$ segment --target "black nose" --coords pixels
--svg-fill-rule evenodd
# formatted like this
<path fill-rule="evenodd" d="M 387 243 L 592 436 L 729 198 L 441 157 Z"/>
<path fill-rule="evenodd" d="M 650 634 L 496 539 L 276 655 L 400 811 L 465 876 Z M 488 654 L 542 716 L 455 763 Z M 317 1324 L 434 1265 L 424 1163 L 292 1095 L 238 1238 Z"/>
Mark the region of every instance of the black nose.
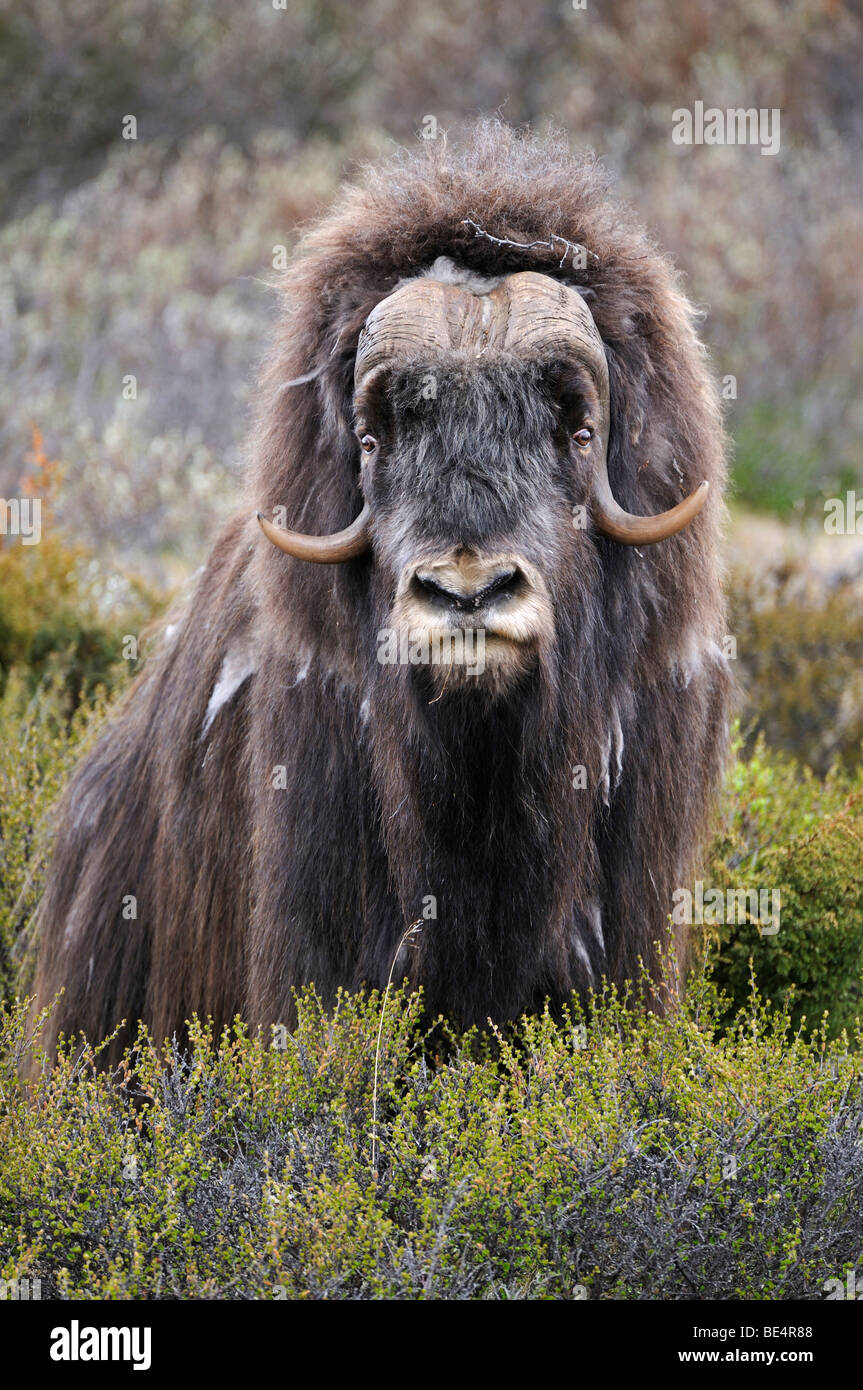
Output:
<path fill-rule="evenodd" d="M 514 567 L 499 572 L 491 581 L 470 589 L 458 590 L 446 586 L 429 573 L 417 572 L 414 581 L 416 588 L 435 606 L 462 612 L 477 611 L 494 597 L 503 597 L 516 592 L 520 583 L 520 572 Z"/>

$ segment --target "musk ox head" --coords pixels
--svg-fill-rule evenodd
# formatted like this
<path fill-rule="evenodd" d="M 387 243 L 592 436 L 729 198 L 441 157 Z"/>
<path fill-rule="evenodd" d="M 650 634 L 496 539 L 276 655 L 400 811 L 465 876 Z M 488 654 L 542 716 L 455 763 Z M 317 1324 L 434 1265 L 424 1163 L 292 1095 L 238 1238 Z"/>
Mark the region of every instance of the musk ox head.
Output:
<path fill-rule="evenodd" d="M 335 564 L 372 552 L 380 601 L 389 604 L 379 636 L 379 660 L 413 661 L 424 684 L 437 687 L 437 697 L 466 684 L 495 695 L 536 667 L 540 655 L 554 645 L 560 606 L 572 611 L 582 572 L 593 567 L 589 527 L 621 544 L 645 545 L 667 540 L 700 512 L 710 484 L 705 480 L 691 495 L 657 516 L 632 516 L 617 504 L 608 479 L 608 451 L 613 428 L 606 349 L 588 306 L 578 289 L 531 270 L 488 278 L 440 256 L 426 272 L 402 283 L 373 308 L 360 332 L 354 367 L 352 414 L 359 445 L 363 510 L 349 528 L 321 538 L 279 529 L 258 515 L 263 531 L 278 548 L 297 559 Z"/>

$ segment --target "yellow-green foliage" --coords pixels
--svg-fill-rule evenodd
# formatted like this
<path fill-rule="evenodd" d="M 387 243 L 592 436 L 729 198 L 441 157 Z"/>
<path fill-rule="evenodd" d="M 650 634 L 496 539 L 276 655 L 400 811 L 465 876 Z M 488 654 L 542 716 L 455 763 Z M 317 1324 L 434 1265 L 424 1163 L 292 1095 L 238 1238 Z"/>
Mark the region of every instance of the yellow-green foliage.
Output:
<path fill-rule="evenodd" d="M 745 721 L 750 749 L 761 732 L 771 746 L 785 750 L 823 775 L 838 758 L 851 770 L 860 764 L 863 745 L 863 587 L 858 577 L 837 575 L 835 584 L 826 584 L 801 563 L 789 563 L 757 576 L 744 569 L 736 571 L 729 586 L 729 629 L 736 638 L 742 684 L 746 692 Z"/>
<path fill-rule="evenodd" d="M 837 767 L 823 782 L 778 753 L 768 756 L 762 739 L 749 760 L 735 764 L 726 828 L 715 842 L 705 880 L 710 887 L 766 889 L 780 894 L 779 932 L 762 935 L 752 921 L 705 927 L 705 937 L 713 955 L 716 980 L 739 1007 L 748 993 L 751 959 L 764 997 L 776 1003 L 788 1002 L 795 1024 L 805 1017 L 809 1027 L 817 1025 L 828 1010 L 830 1032 L 853 1027 L 861 1008 L 861 979 L 863 975 L 863 770 L 852 776 Z"/>
<path fill-rule="evenodd" d="M 721 1004 L 703 979 L 692 989 L 686 1005 L 667 1019 L 631 1010 L 612 993 L 559 1026 L 541 1015 L 485 1046 L 473 1035 L 432 1059 L 418 1029 L 419 1000 L 396 991 L 387 1002 L 381 1041 L 376 1172 L 371 1164 L 372 1088 L 381 996 L 343 996 L 329 1017 L 311 990 L 301 996 L 298 1028 L 280 1051 L 237 1026 L 219 1041 L 195 1024 L 191 1062 L 140 1037 L 134 1065 L 112 1079 L 67 1055 L 27 1087 L 16 1076 L 29 1045 L 22 1007 L 6 1012 L 0 1033 L 0 1278 L 42 1278 L 42 1294 L 74 1298 L 622 1298 L 814 1298 L 858 1259 L 863 1169 L 856 1137 L 863 1114 L 860 1038 L 830 1046 L 822 1034 L 807 1040 L 755 997 L 724 1037 L 715 1028 Z"/>
<path fill-rule="evenodd" d="M 29 690 L 35 690 L 45 677 L 61 676 L 68 708 L 74 708 L 83 696 L 91 696 L 95 686 L 112 677 L 118 664 L 119 649 L 115 633 L 92 613 L 82 609 L 78 568 L 82 557 L 59 540 L 47 539 L 38 547 L 8 546 L 0 548 L 0 692 L 5 685 L 13 668 L 25 673 Z"/>
<path fill-rule="evenodd" d="M 62 474 L 59 463 L 45 454 L 40 431 L 33 429 L 32 471 L 22 480 L 21 489 L 40 501 L 42 509 L 42 534 L 38 544 L 25 545 L 16 537 L 0 538 L 0 697 L 13 670 L 17 671 L 31 694 L 51 683 L 66 712 L 71 713 L 82 700 L 91 699 L 98 686 L 112 688 L 123 683 L 134 664 L 124 658 L 122 639 L 126 634 L 136 636 L 158 606 L 157 595 L 138 582 L 117 576 L 109 580 L 83 546 L 67 541 L 55 525 L 54 504 Z"/>
<path fill-rule="evenodd" d="M 54 504 L 61 473 L 60 465 L 45 454 L 39 429 L 32 430 L 31 471 L 20 486 L 42 502 L 42 534 L 38 544 L 24 546 L 17 537 L 0 538 L 0 993 L 29 982 L 33 967 L 29 926 L 40 893 L 48 840 L 46 817 L 90 735 L 100 725 L 108 693 L 120 691 L 139 664 L 123 639 L 141 640 L 141 633 L 161 602 L 154 593 L 137 582 L 105 575 L 84 547 L 67 541 L 55 525 Z"/>
<path fill-rule="evenodd" d="M 60 673 L 31 694 L 26 679 L 13 669 L 0 696 L 0 995 L 30 983 L 33 961 L 31 922 L 41 892 L 46 858 L 50 844 L 50 808 L 61 793 L 72 768 L 103 719 L 105 696 L 98 693 L 92 704 L 80 706 L 71 717 L 67 717 L 67 689 Z"/>

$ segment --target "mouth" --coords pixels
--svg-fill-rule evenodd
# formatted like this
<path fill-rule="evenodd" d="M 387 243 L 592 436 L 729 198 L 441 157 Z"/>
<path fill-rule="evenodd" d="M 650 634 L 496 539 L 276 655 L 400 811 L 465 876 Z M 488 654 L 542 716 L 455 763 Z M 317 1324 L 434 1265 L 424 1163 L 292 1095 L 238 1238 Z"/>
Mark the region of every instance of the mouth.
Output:
<path fill-rule="evenodd" d="M 393 628 L 401 635 L 403 648 L 412 652 L 412 664 L 444 669 L 449 689 L 460 674 L 465 680 L 492 679 L 497 686 L 533 665 L 539 645 L 554 632 L 551 607 L 542 577 L 523 557 L 508 555 L 485 556 L 463 547 L 407 568 L 401 576 L 392 615 Z"/>

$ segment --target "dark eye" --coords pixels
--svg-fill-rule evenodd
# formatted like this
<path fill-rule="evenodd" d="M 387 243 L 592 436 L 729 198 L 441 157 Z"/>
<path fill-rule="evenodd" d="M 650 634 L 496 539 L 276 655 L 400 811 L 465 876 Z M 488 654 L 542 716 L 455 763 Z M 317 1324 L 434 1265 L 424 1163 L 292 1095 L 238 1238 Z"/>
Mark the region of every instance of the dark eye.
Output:
<path fill-rule="evenodd" d="M 575 442 L 582 448 L 586 447 L 590 442 L 594 434 L 593 428 L 585 427 L 576 431 L 572 436 Z"/>
<path fill-rule="evenodd" d="M 364 452 L 369 453 L 373 452 L 377 447 L 378 443 L 377 439 L 373 436 L 369 434 L 363 434 L 360 439 L 361 448 Z"/>

